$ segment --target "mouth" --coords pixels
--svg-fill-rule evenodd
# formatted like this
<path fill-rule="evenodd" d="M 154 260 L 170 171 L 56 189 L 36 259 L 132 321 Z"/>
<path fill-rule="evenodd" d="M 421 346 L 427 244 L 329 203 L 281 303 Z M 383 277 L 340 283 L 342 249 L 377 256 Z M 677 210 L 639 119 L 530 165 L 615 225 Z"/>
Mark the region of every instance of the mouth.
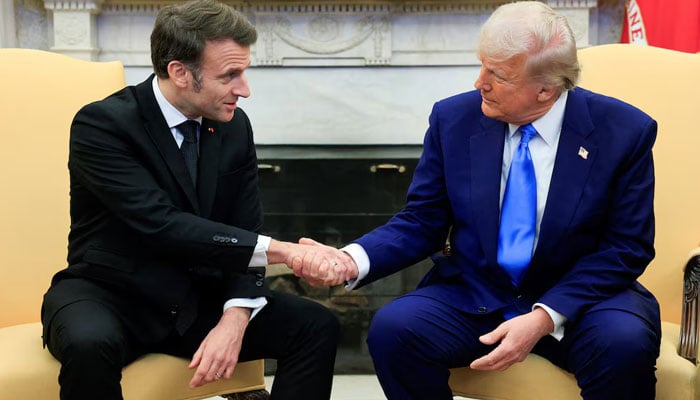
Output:
<path fill-rule="evenodd" d="M 495 103 L 493 101 L 488 99 L 482 95 L 482 102 L 487 104 L 491 104 Z"/>
<path fill-rule="evenodd" d="M 237 107 L 237 103 L 235 102 L 231 102 L 233 103 L 224 103 L 224 107 L 229 111 L 235 111 L 236 107 Z"/>

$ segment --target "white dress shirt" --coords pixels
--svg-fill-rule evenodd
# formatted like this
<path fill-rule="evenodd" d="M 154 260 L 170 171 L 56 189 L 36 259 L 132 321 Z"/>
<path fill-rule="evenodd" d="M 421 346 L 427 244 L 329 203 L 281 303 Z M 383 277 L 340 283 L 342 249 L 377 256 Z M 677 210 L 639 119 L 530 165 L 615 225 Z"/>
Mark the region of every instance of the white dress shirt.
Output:
<path fill-rule="evenodd" d="M 177 126 L 188 119 L 165 98 L 157 83 L 158 79 L 157 77 L 152 80 L 153 91 L 158 104 L 179 148 L 184 140 L 183 134 L 177 128 Z M 227 300 L 224 304 L 223 309 L 224 311 L 232 307 L 243 307 L 251 309 L 250 320 L 268 303 L 265 297 L 259 297 L 257 298 L 235 298 Z M 267 266 L 267 252 L 271 238 L 263 235 L 258 235 L 257 243 L 249 263 L 249 267 Z M 200 117 L 195 119 L 201 126 L 202 118 Z M 198 128 L 197 136 L 199 137 L 200 133 Z"/>
<path fill-rule="evenodd" d="M 539 236 L 540 226 L 546 203 L 562 126 L 568 92 L 564 91 L 546 114 L 532 123 L 538 134 L 530 140 L 529 147 L 535 171 L 537 190 L 537 208 L 534 252 Z M 500 204 L 502 202 L 511 162 L 520 140 L 519 126 L 509 124 L 505 134 L 505 139 L 500 188 Z M 353 243 L 343 248 L 354 260 L 358 267 L 359 273 L 358 278 L 347 283 L 346 288 L 351 291 L 368 274 L 370 266 L 370 260 L 365 250 L 358 243 Z M 563 339 L 564 331 L 563 325 L 566 321 L 566 317 L 544 304 L 536 303 L 533 308 L 540 307 L 548 313 L 554 323 L 554 330 L 550 335 L 559 340 Z"/>

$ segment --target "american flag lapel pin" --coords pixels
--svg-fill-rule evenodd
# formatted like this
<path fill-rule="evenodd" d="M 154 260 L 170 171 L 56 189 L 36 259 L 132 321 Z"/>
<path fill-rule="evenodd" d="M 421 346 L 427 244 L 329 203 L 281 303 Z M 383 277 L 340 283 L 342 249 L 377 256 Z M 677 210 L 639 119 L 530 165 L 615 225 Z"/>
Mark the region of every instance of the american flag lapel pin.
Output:
<path fill-rule="evenodd" d="M 213 127 L 209 127 L 208 130 L 209 133 L 213 135 L 214 133 L 214 129 Z"/>
<path fill-rule="evenodd" d="M 579 147 L 578 154 L 582 159 L 586 160 L 588 156 L 589 152 L 583 147 Z"/>

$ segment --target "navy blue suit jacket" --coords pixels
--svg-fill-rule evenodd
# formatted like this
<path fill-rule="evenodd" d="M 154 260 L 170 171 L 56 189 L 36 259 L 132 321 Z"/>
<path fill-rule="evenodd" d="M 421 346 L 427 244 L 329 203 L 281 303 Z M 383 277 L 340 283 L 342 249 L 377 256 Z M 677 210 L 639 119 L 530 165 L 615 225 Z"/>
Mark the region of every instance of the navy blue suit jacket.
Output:
<path fill-rule="evenodd" d="M 506 123 L 482 115 L 479 91 L 460 94 L 436 103 L 432 111 L 421 157 L 408 192 L 406 206 L 387 223 L 357 240 L 367 252 L 371 263 L 369 273 L 360 286 L 386 276 L 440 251 L 451 228 L 451 256 L 434 256 L 435 265 L 419 285 L 422 294 L 433 297 L 469 313 L 491 313 L 512 305 L 527 313 L 536 301 L 548 305 L 572 321 L 591 308 L 600 307 L 623 309 L 640 315 L 655 326 L 659 324 L 658 306 L 653 296 L 636 281 L 654 255 L 654 216 L 653 212 L 654 174 L 652 152 L 657 126 L 655 121 L 639 110 L 618 100 L 577 88 L 569 93 L 548 197 L 532 262 L 519 287 L 513 287 L 507 274 L 497 263 L 501 170 Z M 581 147 L 588 152 L 586 158 L 579 155 Z"/>

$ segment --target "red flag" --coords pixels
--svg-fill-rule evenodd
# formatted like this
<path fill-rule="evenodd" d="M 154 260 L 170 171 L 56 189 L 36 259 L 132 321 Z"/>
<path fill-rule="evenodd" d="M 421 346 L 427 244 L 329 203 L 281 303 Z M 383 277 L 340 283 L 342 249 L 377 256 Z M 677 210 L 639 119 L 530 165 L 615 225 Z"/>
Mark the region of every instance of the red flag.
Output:
<path fill-rule="evenodd" d="M 632 43 L 659 47 L 692 53 L 700 52 L 700 0 L 627 0 L 621 40 L 622 43 Z"/>

